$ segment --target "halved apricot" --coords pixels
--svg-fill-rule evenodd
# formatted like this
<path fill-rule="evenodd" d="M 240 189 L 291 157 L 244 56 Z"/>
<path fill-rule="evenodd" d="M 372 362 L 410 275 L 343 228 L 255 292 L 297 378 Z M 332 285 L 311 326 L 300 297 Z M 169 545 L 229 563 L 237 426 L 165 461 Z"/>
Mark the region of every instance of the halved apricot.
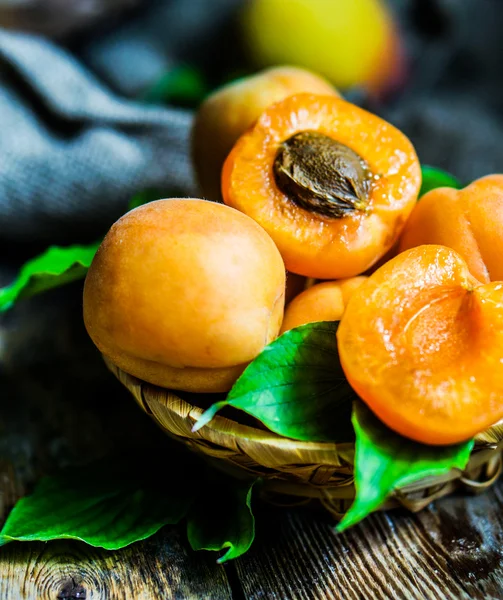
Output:
<path fill-rule="evenodd" d="M 421 179 L 419 163 L 414 148 L 406 136 L 384 120 L 338 97 L 298 94 L 277 103 L 265 110 L 254 126 L 240 138 L 227 158 L 222 173 L 222 193 L 225 203 L 249 215 L 269 233 L 278 247 L 289 271 L 310 277 L 325 279 L 339 279 L 361 274 L 379 260 L 395 243 L 416 201 Z"/>
<path fill-rule="evenodd" d="M 352 296 L 340 323 L 337 336 L 341 363 L 350 384 L 375 414 L 394 431 L 414 440 L 433 445 L 454 444 L 468 439 L 487 428 L 503 417 L 503 282 L 482 284 L 471 275 L 467 265 L 455 251 L 444 246 L 426 245 L 403 252 L 375 272 Z"/>
<path fill-rule="evenodd" d="M 441 244 L 454 249 L 464 258 L 472 274 L 482 282 L 503 280 L 503 261 L 501 257 L 503 252 L 503 175 L 494 174 L 480 178 L 461 190 L 449 188 L 437 188 L 424 195 L 415 207 L 404 229 L 399 246 L 399 251 L 425 244 Z"/>

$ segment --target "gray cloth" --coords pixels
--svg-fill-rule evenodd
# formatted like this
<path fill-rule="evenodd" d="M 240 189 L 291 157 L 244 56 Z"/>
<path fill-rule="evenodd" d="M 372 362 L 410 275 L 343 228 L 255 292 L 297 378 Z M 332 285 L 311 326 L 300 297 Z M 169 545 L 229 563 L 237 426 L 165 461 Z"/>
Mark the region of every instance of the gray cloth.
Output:
<path fill-rule="evenodd" d="M 90 34 L 72 45 L 73 52 L 64 49 L 63 41 L 55 43 L 34 35 L 0 31 L 0 240 L 44 243 L 66 243 L 101 235 L 124 210 L 131 195 L 150 186 L 178 196 L 197 194 L 189 158 L 190 112 L 149 106 L 130 99 L 151 85 L 171 66 L 199 59 L 208 67 L 232 58 L 232 53 L 222 45 L 225 32 L 233 31 L 228 22 L 243 0 L 145 0 L 136 4 L 145 8 L 126 20 Z M 503 98 L 503 90 L 494 56 L 501 56 L 502 42 L 499 34 L 503 11 L 493 4 L 491 10 L 478 11 L 479 0 L 467 0 L 462 5 L 451 0 L 427 0 L 445 15 L 443 29 L 425 34 L 406 21 L 413 4 L 427 6 L 422 0 L 399 2 L 406 43 L 416 64 L 407 92 L 399 98 L 397 107 L 377 106 L 379 112 L 400 126 L 418 146 L 422 161 L 446 166 L 463 178 L 484 174 L 488 168 L 503 170 L 498 147 L 502 129 L 498 100 Z M 485 35 L 467 36 L 468 25 L 475 19 Z M 467 70 L 462 55 L 477 66 L 469 81 L 465 76 Z M 431 26 L 431 13 L 425 9 L 427 28 Z M 450 102 L 460 94 L 467 102 Z M 476 151 L 476 160 L 469 161 Z"/>
<path fill-rule="evenodd" d="M 205 62 L 208 68 L 223 66 L 230 61 L 232 45 L 225 40 L 235 29 L 234 16 L 245 0 L 153 0 L 146 10 L 104 35 L 92 37 L 81 50 L 82 59 L 107 83 L 122 94 L 132 96 L 140 93 L 179 62 L 194 61 L 198 64 Z"/>
<path fill-rule="evenodd" d="M 46 40 L 29 35 L 0 31 L 0 238 L 20 240 L 56 242 L 86 228 L 104 232 L 107 226 L 124 211 L 129 197 L 140 189 L 151 186 L 175 190 L 182 194 L 195 194 L 188 154 L 188 141 L 192 115 L 182 110 L 154 108 L 117 97 L 108 90 L 71 55 Z"/>
<path fill-rule="evenodd" d="M 48 243 L 69 243 L 103 234 L 125 210 L 132 195 L 146 188 L 155 188 L 165 194 L 188 196 L 198 194 L 190 162 L 189 141 L 192 114 L 186 110 L 150 106 L 127 97 L 136 96 L 154 83 L 174 65 L 182 64 L 196 47 L 206 55 L 219 31 L 242 0 L 151 0 L 137 3 L 145 8 L 124 21 L 90 32 L 73 43 L 73 52 L 66 50 L 62 40 L 57 44 L 37 35 L 0 30 L 0 241 Z"/>

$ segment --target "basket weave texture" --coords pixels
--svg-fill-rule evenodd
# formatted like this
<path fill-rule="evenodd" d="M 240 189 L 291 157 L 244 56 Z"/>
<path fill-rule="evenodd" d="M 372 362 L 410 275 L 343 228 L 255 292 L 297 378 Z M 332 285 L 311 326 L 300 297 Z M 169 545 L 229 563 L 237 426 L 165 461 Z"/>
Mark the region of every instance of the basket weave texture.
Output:
<path fill-rule="evenodd" d="M 142 381 L 124 372 L 105 358 L 108 368 L 132 394 L 141 408 L 169 435 L 205 457 L 216 467 L 242 479 L 261 477 L 264 483 L 262 490 L 266 499 L 277 504 L 292 505 L 319 503 L 338 519 L 347 511 L 355 496 L 353 471 L 354 459 L 354 443 L 304 442 L 290 439 L 261 428 L 245 425 L 218 415 L 207 425 L 193 433 L 192 427 L 205 410 L 187 402 L 169 390 Z M 434 500 L 463 487 L 477 493 L 494 484 L 502 469 L 503 435 L 503 420 L 476 437 L 475 446 L 465 471 L 454 469 L 445 475 L 427 478 L 397 490 L 380 509 L 386 509 L 401 506 L 415 513 Z"/>

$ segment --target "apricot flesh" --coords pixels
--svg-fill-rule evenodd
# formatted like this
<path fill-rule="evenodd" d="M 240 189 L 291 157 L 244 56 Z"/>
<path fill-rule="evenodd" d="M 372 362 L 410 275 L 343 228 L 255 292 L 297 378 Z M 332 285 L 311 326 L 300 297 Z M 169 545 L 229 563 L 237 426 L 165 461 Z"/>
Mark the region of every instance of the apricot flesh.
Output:
<path fill-rule="evenodd" d="M 465 441 L 494 424 L 503 417 L 503 282 L 482 284 L 471 275 L 465 262 L 455 251 L 444 246 L 424 245 L 403 252 L 375 272 L 350 300 L 339 325 L 337 336 L 341 363 L 349 382 L 362 399 L 383 422 L 396 432 L 419 442 L 435 445 L 453 444 Z"/>
<path fill-rule="evenodd" d="M 244 368 L 279 332 L 283 315 L 285 284 L 285 268 L 279 252 L 266 232 L 250 218 L 224 205 L 196 199 L 171 199 L 152 202 L 127 213 L 113 225 L 98 251 L 87 276 L 84 291 L 84 321 L 89 334 L 100 351 L 125 371 L 143 380 L 168 388 L 199 392 L 227 391 Z"/>
<path fill-rule="evenodd" d="M 472 274 L 482 282 L 503 280 L 503 262 L 501 258 L 503 251 L 503 175 L 496 174 L 480 178 L 461 190 L 449 188 L 437 188 L 424 195 L 414 208 L 400 238 L 399 250 L 402 251 L 423 244 L 441 244 L 456 250 L 465 260 Z"/>
<path fill-rule="evenodd" d="M 249 215 L 268 231 L 282 254 L 288 271 L 313 278 L 333 280 L 361 275 L 381 259 L 397 241 L 416 203 L 421 181 L 419 160 L 409 139 L 400 131 L 380 118 L 340 98 L 310 94 L 297 94 L 269 107 L 251 128 L 241 136 L 226 159 L 222 172 L 222 190 L 225 203 Z M 318 201 L 323 193 L 313 202 L 300 201 L 300 194 L 281 186 L 275 172 L 279 155 L 284 156 L 284 142 L 298 139 L 299 134 L 307 139 L 320 138 L 348 151 L 366 165 L 360 164 L 365 179 L 361 182 L 357 173 L 349 186 L 356 190 L 355 183 L 369 188 L 363 206 L 355 204 L 341 214 L 330 215 L 320 211 Z M 334 173 L 329 167 L 338 163 L 324 160 L 326 183 L 344 181 L 349 163 L 344 155 Z M 311 172 L 316 178 L 317 145 L 307 143 L 304 152 Z M 302 160 L 283 165 L 294 177 L 299 173 L 306 173 Z M 306 175 L 302 184 L 305 191 L 314 189 L 320 183 Z M 329 190 L 323 190 L 326 198 L 334 198 Z M 337 196 L 331 206 L 339 204 Z"/>
<path fill-rule="evenodd" d="M 322 77 L 301 68 L 286 66 L 280 66 L 261 71 L 256 74 L 230 83 L 219 89 L 206 98 L 197 112 L 192 132 L 192 155 L 197 177 L 203 196 L 212 200 L 221 200 L 220 180 L 223 163 L 237 140 L 258 118 L 267 107 L 291 95 L 302 92 L 307 92 L 326 95 L 338 95 L 333 86 Z"/>
<path fill-rule="evenodd" d="M 343 280 L 322 282 L 314 285 L 300 293 L 287 305 L 281 330 L 282 333 L 299 326 L 309 323 L 324 321 L 339 321 L 351 296 L 367 278 L 363 276 L 359 276 Z"/>

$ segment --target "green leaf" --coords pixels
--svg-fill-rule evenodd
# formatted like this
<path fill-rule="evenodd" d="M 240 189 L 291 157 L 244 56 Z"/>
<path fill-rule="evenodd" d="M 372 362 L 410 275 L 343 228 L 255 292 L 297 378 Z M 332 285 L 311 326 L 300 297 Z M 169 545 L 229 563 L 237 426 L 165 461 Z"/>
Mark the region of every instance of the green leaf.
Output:
<path fill-rule="evenodd" d="M 351 407 L 355 394 L 344 376 L 339 360 L 336 339 L 338 323 L 320 322 L 302 326 L 288 331 L 264 349 L 260 355 L 248 366 L 229 393 L 227 400 L 216 403 L 204 413 L 194 427 L 196 431 L 209 422 L 222 407 L 229 406 L 242 410 L 258 419 L 271 430 L 281 435 L 300 440 L 344 442 L 353 440 L 353 429 L 351 423 Z"/>
<path fill-rule="evenodd" d="M 419 198 L 431 190 L 441 187 L 449 187 L 457 189 L 463 187 L 461 182 L 455 177 L 447 172 L 432 166 L 424 165 L 421 167 L 422 173 L 422 185 L 419 194 Z"/>
<path fill-rule="evenodd" d="M 128 206 L 128 210 L 132 210 L 147 203 L 166 197 L 158 190 L 154 188 L 149 188 L 138 193 L 131 199 Z"/>
<path fill-rule="evenodd" d="M 431 446 L 412 441 L 393 432 L 378 420 L 361 401 L 356 401 L 353 414 L 353 423 L 356 435 L 355 474 L 356 500 L 337 528 L 340 532 L 357 523 L 379 507 L 394 490 L 427 477 L 445 474 L 452 469 L 464 469 L 468 461 L 474 444 L 473 439 L 461 444 L 446 446 Z"/>
<path fill-rule="evenodd" d="M 205 488 L 189 512 L 187 524 L 187 536 L 192 549 L 199 550 L 220 551 L 228 548 L 227 552 L 217 560 L 218 564 L 242 556 L 250 547 L 255 537 L 255 522 L 251 507 L 251 498 L 254 483 L 238 481 L 219 473 L 212 472 L 207 479 Z"/>
<path fill-rule="evenodd" d="M 8 286 L 0 289 L 0 312 L 7 310 L 19 299 L 32 296 L 50 289 L 61 286 L 75 280 L 84 278 L 100 243 L 98 242 L 87 246 L 76 245 L 67 247 L 53 246 L 39 256 L 27 262 L 21 269 L 16 279 Z"/>
<path fill-rule="evenodd" d="M 157 82 L 142 95 L 141 99 L 146 102 L 159 104 L 170 103 L 178 104 L 184 106 L 196 106 L 206 94 L 207 90 L 202 72 L 194 67 L 184 65 L 180 65 L 165 73 L 161 77 Z"/>
<path fill-rule="evenodd" d="M 112 550 L 120 548 L 153 535 L 164 525 L 178 523 L 186 514 L 195 496 L 196 488 L 188 459 L 175 468 L 172 460 L 166 472 L 166 463 L 156 462 L 151 452 L 142 457 L 138 455 L 116 459 L 107 459 L 82 468 L 68 470 L 57 476 L 43 479 L 36 488 L 33 494 L 22 499 L 16 504 L 0 533 L 0 545 L 13 541 L 45 541 L 57 539 L 74 539 L 83 541 L 90 545 Z"/>

